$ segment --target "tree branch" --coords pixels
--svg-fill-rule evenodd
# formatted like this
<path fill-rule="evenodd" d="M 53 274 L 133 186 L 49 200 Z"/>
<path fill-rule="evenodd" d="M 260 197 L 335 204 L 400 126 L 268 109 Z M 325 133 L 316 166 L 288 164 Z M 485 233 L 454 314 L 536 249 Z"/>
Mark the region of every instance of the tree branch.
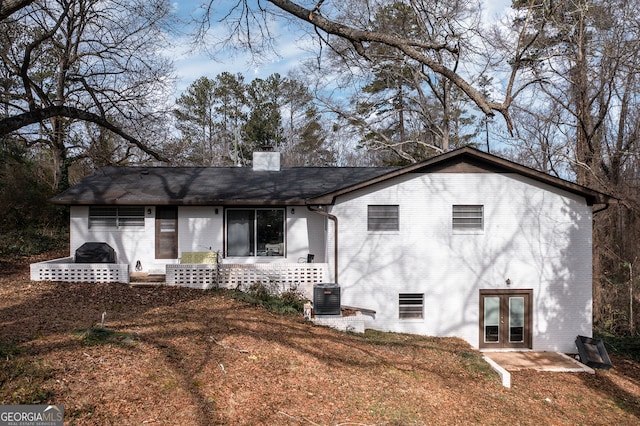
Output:
<path fill-rule="evenodd" d="M 336 35 L 349 41 L 356 47 L 359 54 L 363 55 L 364 49 L 363 42 L 373 42 L 380 43 L 396 48 L 409 57 L 423 64 L 432 70 L 448 79 L 465 93 L 478 107 L 485 114 L 490 117 L 495 116 L 494 112 L 500 113 L 505 119 L 510 131 L 512 130 L 512 123 L 509 117 L 507 104 L 490 101 L 456 72 L 433 60 L 418 49 L 437 50 L 446 49 L 446 46 L 431 44 L 395 36 L 391 34 L 367 30 L 361 30 L 341 24 L 326 18 L 289 0 L 267 0 L 272 4 L 284 11 L 332 35 Z"/>
<path fill-rule="evenodd" d="M 3 20 L 7 18 L 15 12 L 29 5 L 36 0 L 4 0 L 0 2 L 0 20 Z"/>
<path fill-rule="evenodd" d="M 6 135 L 23 127 L 40 122 L 53 117 L 64 117 L 81 120 L 94 123 L 115 133 L 134 145 L 158 161 L 171 162 L 168 158 L 152 149 L 137 139 L 127 134 L 126 132 L 103 117 L 87 111 L 72 107 L 64 106 L 50 106 L 48 107 L 27 112 L 11 117 L 0 119 L 0 136 Z"/>

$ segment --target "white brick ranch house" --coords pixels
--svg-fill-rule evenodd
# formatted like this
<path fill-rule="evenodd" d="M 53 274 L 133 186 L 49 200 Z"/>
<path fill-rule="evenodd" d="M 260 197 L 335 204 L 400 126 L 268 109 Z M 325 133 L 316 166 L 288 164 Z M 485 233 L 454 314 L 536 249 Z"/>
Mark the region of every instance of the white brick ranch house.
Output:
<path fill-rule="evenodd" d="M 340 285 L 341 304 L 365 310 L 365 327 L 380 330 L 463 338 L 476 348 L 575 352 L 574 341 L 577 335 L 592 336 L 592 215 L 609 201 L 606 195 L 471 148 L 462 148 L 403 168 L 280 168 L 278 153 L 255 153 L 254 168 L 106 167 L 54 198 L 53 203 L 70 205 L 70 257 L 85 242 L 105 242 L 115 249 L 118 263 L 128 270 L 164 274 L 194 252 L 218 252 L 218 265 L 191 265 L 224 274 L 239 270 L 244 274 L 267 270 L 290 276 L 302 287 L 319 282 L 334 282 Z M 187 274 L 185 285 L 198 277 Z"/>

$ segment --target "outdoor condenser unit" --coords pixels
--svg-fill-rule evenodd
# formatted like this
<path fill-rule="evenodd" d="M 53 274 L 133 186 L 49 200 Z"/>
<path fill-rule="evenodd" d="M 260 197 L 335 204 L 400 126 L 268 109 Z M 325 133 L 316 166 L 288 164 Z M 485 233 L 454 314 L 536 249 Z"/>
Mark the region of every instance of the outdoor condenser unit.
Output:
<path fill-rule="evenodd" d="M 338 284 L 332 283 L 323 283 L 314 285 L 314 295 L 313 306 L 315 315 L 341 315 L 340 304 L 341 303 L 340 296 L 340 288 Z"/>

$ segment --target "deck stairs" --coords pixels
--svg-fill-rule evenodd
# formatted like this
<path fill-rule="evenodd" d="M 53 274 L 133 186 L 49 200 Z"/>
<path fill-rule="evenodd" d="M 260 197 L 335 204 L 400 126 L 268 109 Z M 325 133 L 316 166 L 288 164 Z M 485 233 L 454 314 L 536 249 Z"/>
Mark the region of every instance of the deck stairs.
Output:
<path fill-rule="evenodd" d="M 130 274 L 130 285 L 134 287 L 154 287 L 166 285 L 166 274 L 153 274 L 138 272 Z"/>

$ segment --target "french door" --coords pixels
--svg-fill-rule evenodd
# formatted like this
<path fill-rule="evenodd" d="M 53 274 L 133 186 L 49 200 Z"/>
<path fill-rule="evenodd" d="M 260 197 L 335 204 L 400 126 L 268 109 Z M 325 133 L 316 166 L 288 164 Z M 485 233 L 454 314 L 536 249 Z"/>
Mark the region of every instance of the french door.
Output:
<path fill-rule="evenodd" d="M 156 206 L 155 234 L 156 238 L 155 259 L 178 259 L 178 232 L 177 207 L 173 206 Z"/>
<path fill-rule="evenodd" d="M 484 349 L 493 348 L 497 349 L 508 348 L 532 348 L 532 317 L 531 312 L 532 290 L 480 290 L 480 334 L 479 347 Z"/>

